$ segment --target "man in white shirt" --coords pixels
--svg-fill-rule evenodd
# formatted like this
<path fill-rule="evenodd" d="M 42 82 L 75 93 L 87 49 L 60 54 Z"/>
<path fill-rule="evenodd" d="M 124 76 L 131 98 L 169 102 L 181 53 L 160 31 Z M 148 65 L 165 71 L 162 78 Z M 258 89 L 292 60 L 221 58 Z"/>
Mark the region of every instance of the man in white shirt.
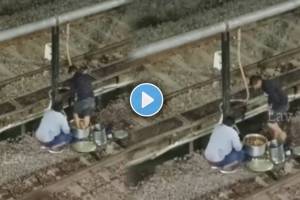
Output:
<path fill-rule="evenodd" d="M 245 154 L 242 149 L 243 147 L 237 132 L 233 127 L 235 121 L 233 117 L 226 117 L 221 124 L 216 125 L 210 138 L 207 146 L 205 152 L 205 158 L 214 166 L 221 168 L 227 168 L 225 167 L 237 164 L 245 160 Z"/>
<path fill-rule="evenodd" d="M 66 117 L 62 114 L 63 106 L 62 102 L 55 102 L 52 107 L 53 108 L 45 112 L 38 128 L 35 134 L 36 138 L 42 143 L 42 145 L 48 148 L 49 152 L 54 153 L 58 152 L 58 149 L 65 145 L 70 143 L 72 140 L 72 136 L 70 133 L 70 128 Z"/>

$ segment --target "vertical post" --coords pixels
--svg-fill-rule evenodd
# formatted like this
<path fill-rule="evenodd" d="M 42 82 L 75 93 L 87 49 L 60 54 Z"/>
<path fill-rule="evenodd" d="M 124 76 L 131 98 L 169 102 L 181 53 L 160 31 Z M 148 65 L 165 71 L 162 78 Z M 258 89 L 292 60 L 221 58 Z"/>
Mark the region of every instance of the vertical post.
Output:
<path fill-rule="evenodd" d="M 25 135 L 26 133 L 26 124 L 22 124 L 21 127 L 21 135 Z"/>
<path fill-rule="evenodd" d="M 225 117 L 229 114 L 230 108 L 230 35 L 228 31 L 221 34 L 223 35 L 221 36 L 222 40 L 221 49 L 222 47 L 222 72 L 221 70 L 222 76 L 222 85 L 223 105 L 223 116 Z"/>
<path fill-rule="evenodd" d="M 52 70 L 52 84 L 52 99 L 53 103 L 56 99 L 57 95 L 57 89 L 59 77 L 59 27 L 57 22 L 57 26 L 53 27 L 52 28 L 52 58 L 51 62 Z"/>
<path fill-rule="evenodd" d="M 194 141 L 191 141 L 189 144 L 189 153 L 191 156 L 194 152 Z"/>

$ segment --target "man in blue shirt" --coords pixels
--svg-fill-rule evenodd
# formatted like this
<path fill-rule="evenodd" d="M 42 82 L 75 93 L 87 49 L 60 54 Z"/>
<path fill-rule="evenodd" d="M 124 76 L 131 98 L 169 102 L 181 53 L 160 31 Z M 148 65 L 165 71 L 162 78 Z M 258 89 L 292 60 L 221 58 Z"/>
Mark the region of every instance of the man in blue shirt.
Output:
<path fill-rule="evenodd" d="M 62 102 L 54 102 L 51 109 L 46 111 L 45 112 L 38 128 L 35 134 L 36 138 L 41 142 L 44 147 L 48 148 L 48 152 L 55 153 L 60 152 L 59 149 L 63 146 L 69 144 L 72 140 L 72 136 L 70 132 L 70 128 L 66 117 L 62 113 L 63 109 L 63 105 Z"/>
<path fill-rule="evenodd" d="M 91 78 L 87 74 L 87 67 L 83 67 L 80 71 L 75 66 L 71 66 L 69 69 L 69 73 L 73 74 L 70 85 L 71 87 L 71 98 L 76 101 L 75 102 L 73 110 L 73 115 L 75 123 L 77 128 L 84 129 L 88 128 L 90 124 L 90 120 L 91 116 L 95 110 L 96 105 L 95 104 L 95 98 L 92 86 L 92 82 Z"/>
<path fill-rule="evenodd" d="M 219 168 L 224 171 L 229 166 L 236 166 L 240 163 L 244 161 L 246 156 L 243 150 L 242 151 L 243 146 L 241 142 L 237 131 L 233 127 L 235 123 L 234 118 L 229 116 L 224 119 L 222 124 L 216 125 L 210 138 L 207 146 L 205 150 L 205 157 L 210 163 L 212 165 Z"/>

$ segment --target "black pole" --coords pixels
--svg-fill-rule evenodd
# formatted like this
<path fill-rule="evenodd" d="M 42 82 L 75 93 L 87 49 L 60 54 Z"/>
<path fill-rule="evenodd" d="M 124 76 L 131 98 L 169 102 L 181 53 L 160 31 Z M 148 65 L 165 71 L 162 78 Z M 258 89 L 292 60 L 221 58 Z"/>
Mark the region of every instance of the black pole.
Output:
<path fill-rule="evenodd" d="M 226 32 L 222 33 L 222 45 L 221 43 L 222 51 L 222 72 L 221 70 L 222 76 L 222 85 L 223 105 L 223 116 L 225 117 L 229 114 L 230 110 L 230 36 L 229 32 Z"/>
<path fill-rule="evenodd" d="M 56 26 L 52 28 L 52 58 L 51 62 L 52 68 L 52 89 L 52 100 L 55 101 L 57 97 L 57 89 L 59 77 L 59 39 L 59 26 Z"/>

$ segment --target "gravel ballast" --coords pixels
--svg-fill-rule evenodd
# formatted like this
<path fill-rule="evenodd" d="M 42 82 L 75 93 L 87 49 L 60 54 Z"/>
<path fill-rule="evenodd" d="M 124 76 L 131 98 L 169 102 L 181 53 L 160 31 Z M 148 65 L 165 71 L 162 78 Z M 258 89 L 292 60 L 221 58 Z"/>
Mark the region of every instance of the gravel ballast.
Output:
<path fill-rule="evenodd" d="M 153 176 L 141 183 L 135 188 L 131 188 L 134 198 L 140 200 L 188 200 L 195 199 L 202 196 L 207 193 L 235 183 L 239 181 L 255 178 L 256 175 L 241 168 L 234 174 L 224 175 L 217 171 L 211 169 L 208 163 L 201 154 L 195 153 L 188 161 L 176 161 L 172 160 L 165 163 L 157 168 Z"/>
<path fill-rule="evenodd" d="M 135 30 L 135 44 L 139 47 L 149 43 L 197 29 L 229 19 L 248 13 L 280 3 L 285 2 L 284 0 L 267 0 L 259 1 L 261 0 L 243 1 L 238 0 L 226 1 L 220 1 L 216 3 L 211 3 L 207 0 L 197 1 L 190 1 L 191 3 L 184 0 L 169 1 L 164 5 L 160 5 L 163 3 L 158 0 L 155 1 L 143 0 L 137 4 L 133 4 L 133 9 L 129 6 L 128 10 L 129 16 L 129 23 Z M 194 9 L 189 9 L 190 5 Z M 211 4 L 206 7 L 205 4 Z M 144 25 L 148 23 L 148 26 Z"/>
<path fill-rule="evenodd" d="M 24 176 L 32 173 L 38 170 L 46 167 L 64 161 L 62 160 L 78 157 L 78 154 L 66 148 L 63 153 L 59 154 L 51 154 L 46 151 L 40 149 L 40 145 L 36 139 L 30 136 L 26 135 L 21 140 L 19 143 L 9 143 L 5 141 L 0 142 L 0 160 L 1 158 L 0 167 L 0 185 L 12 180 L 15 180 Z"/>

